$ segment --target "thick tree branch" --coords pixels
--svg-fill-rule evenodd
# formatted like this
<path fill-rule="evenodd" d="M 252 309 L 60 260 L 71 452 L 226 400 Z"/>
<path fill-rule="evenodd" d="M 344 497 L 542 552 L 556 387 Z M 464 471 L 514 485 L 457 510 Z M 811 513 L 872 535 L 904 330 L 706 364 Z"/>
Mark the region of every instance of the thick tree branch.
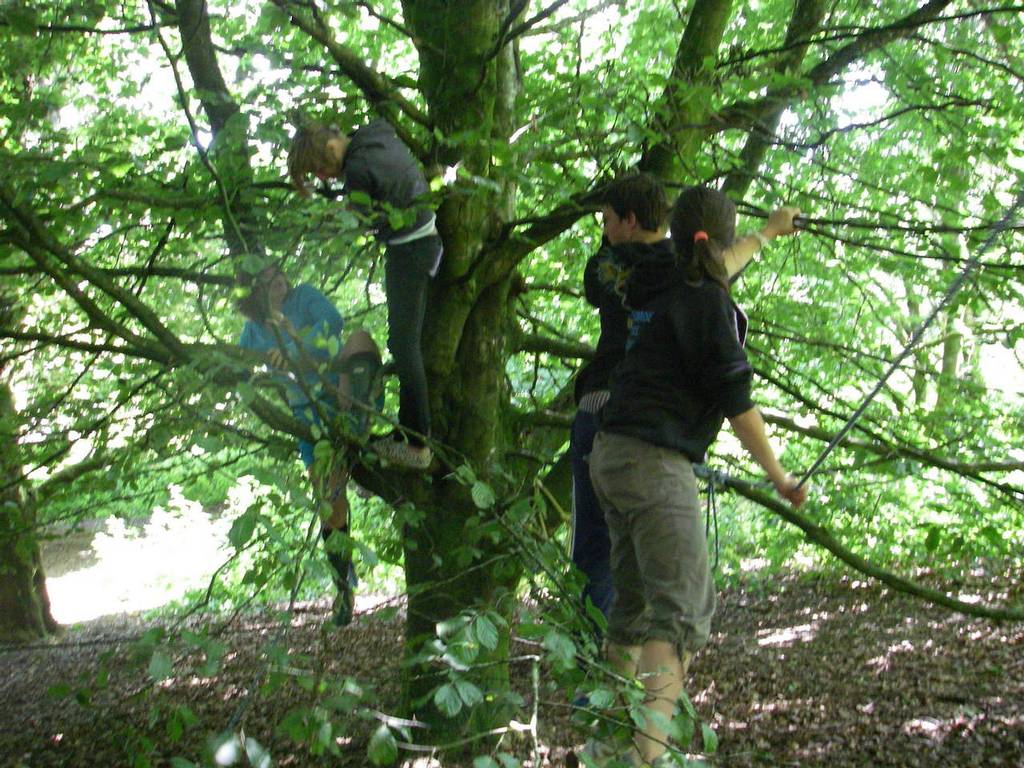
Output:
<path fill-rule="evenodd" d="M 501 49 L 510 42 L 520 36 L 525 34 L 539 23 L 553 15 L 558 9 L 566 4 L 569 0 L 557 0 L 530 18 L 512 28 L 511 25 L 522 12 L 528 4 L 527 0 L 516 0 L 500 30 L 497 41 L 491 51 L 485 57 L 485 62 L 497 56 Z"/>
<path fill-rule="evenodd" d="M 723 183 L 722 190 L 734 199 L 742 198 L 746 193 L 772 142 L 784 109 L 780 105 L 751 127 L 751 132 L 740 154 L 738 167 L 729 173 Z M 785 44 L 787 51 L 780 59 L 775 68 L 777 72 L 788 74 L 797 70 L 801 65 L 808 49 L 808 36 L 818 29 L 825 14 L 825 3 L 821 0 L 796 0 L 786 34 Z M 806 41 L 799 45 L 801 39 Z"/>
<path fill-rule="evenodd" d="M 81 202 L 88 203 L 101 198 L 107 198 L 124 202 L 139 203 L 152 208 L 174 210 L 197 210 L 213 204 L 215 200 L 209 197 L 183 197 L 129 190 L 111 190 L 105 189 Z"/>
<path fill-rule="evenodd" d="M 1001 621 L 1024 622 L 1024 609 L 992 607 L 959 599 L 909 580 L 873 564 L 844 546 L 831 533 L 808 517 L 762 491 L 752 484 L 735 478 L 723 478 L 723 484 L 748 499 L 760 505 L 803 531 L 809 541 L 825 549 L 855 570 L 886 585 L 895 590 L 966 615 Z"/>
<path fill-rule="evenodd" d="M 524 427 L 537 428 L 568 429 L 572 424 L 574 417 L 572 413 L 559 412 L 545 409 L 537 411 L 513 410 L 512 417 L 516 423 Z"/>
<path fill-rule="evenodd" d="M 106 344 L 76 340 L 68 336 L 56 336 L 40 332 L 21 331 L 6 329 L 0 329 L 0 338 L 10 339 L 16 341 L 40 342 L 42 344 L 80 351 L 96 353 L 121 354 L 132 357 L 139 351 L 135 348 L 123 345 Z M 0 357 L 0 361 L 8 359 L 6 355 Z M 163 362 L 162 358 L 153 362 Z M 143 359 L 153 359 L 147 357 Z"/>
<path fill-rule="evenodd" d="M 604 185 L 600 184 L 589 190 L 579 193 L 547 214 L 506 224 L 504 232 L 497 244 L 486 251 L 484 257 L 488 264 L 488 274 L 493 277 L 503 276 L 516 266 L 520 261 L 542 245 L 554 239 L 569 229 L 581 218 L 594 212 L 603 193 Z M 513 228 L 521 224 L 529 224 L 526 229 L 512 234 Z"/>
<path fill-rule="evenodd" d="M 985 472 L 1010 472 L 1024 470 L 1024 461 L 989 461 L 964 463 L 944 458 L 910 445 L 879 441 L 870 443 L 846 437 L 838 445 L 855 450 L 867 452 L 888 459 L 909 458 L 924 464 L 975 480 L 995 485 L 1001 490 L 1011 494 L 1024 495 L 1024 491 L 1012 486 L 987 480 L 981 474 Z M 768 423 L 782 427 L 790 431 L 828 443 L 836 435 L 818 427 L 800 425 L 791 418 L 763 411 L 764 420 Z"/>
<path fill-rule="evenodd" d="M 194 145 L 203 163 L 211 174 L 221 196 L 223 233 L 230 251 L 236 260 L 264 252 L 258 236 L 259 227 L 252 208 L 243 198 L 251 192 L 253 174 L 249 163 L 247 128 L 221 74 L 213 45 L 205 0 L 176 0 L 179 28 L 186 60 L 200 101 L 209 118 L 219 159 L 227 171 L 228 184 L 199 140 L 196 122 L 191 113 L 175 59 L 159 31 L 156 35 L 171 68 L 179 94 L 182 108 L 192 132 Z"/>
<path fill-rule="evenodd" d="M 814 36 L 808 39 L 799 39 L 790 44 L 744 52 L 722 61 L 718 66 L 723 69 L 731 68 L 761 58 L 773 57 L 781 53 L 785 53 L 793 47 L 809 44 L 819 46 L 827 43 L 860 38 L 864 34 L 878 29 L 874 27 L 848 25 L 850 26 L 833 27 L 829 32 Z M 957 14 L 937 15 L 932 22 L 961 21 L 974 18 L 984 19 L 1000 14 L 1018 14 L 1024 11 L 1024 5 L 1005 5 Z"/>
<path fill-rule="evenodd" d="M 688 21 L 681 38 L 668 82 L 652 119 L 652 128 L 661 138 L 646 148 L 639 164 L 640 169 L 669 181 L 680 181 L 687 175 L 684 166 L 695 153 L 704 137 L 703 131 L 693 130 L 693 126 L 702 125 L 707 119 L 710 108 L 708 99 L 692 95 L 707 92 L 712 71 L 704 63 L 716 56 L 732 9 L 732 0 L 694 0 Z"/>
<path fill-rule="evenodd" d="M 427 156 L 427 152 L 420 142 L 395 119 L 395 108 L 418 124 L 428 128 L 432 125 L 429 117 L 414 104 L 406 99 L 391 86 L 381 74 L 372 69 L 351 49 L 333 39 L 329 30 L 319 23 L 292 9 L 293 3 L 288 0 L 272 0 L 277 7 L 287 14 L 292 24 L 326 49 L 340 69 L 360 90 L 377 111 L 390 121 L 403 142 L 423 161 Z"/>
<path fill-rule="evenodd" d="M 111 318 L 88 296 L 78 287 L 77 283 L 61 270 L 51 264 L 45 251 L 26 239 L 16 240 L 16 244 L 36 262 L 42 272 L 51 278 L 77 304 L 91 324 L 125 341 L 134 355 L 162 362 L 167 360 L 167 354 L 147 343 L 145 339 L 135 334 Z"/>
<path fill-rule="evenodd" d="M 524 334 L 519 337 L 516 349 L 521 352 L 550 354 L 557 357 L 590 360 L 594 354 L 593 346 L 561 339 L 546 337 L 536 334 Z"/>
<path fill-rule="evenodd" d="M 44 271 L 54 276 L 54 271 L 43 256 L 42 251 L 51 254 L 72 273 L 84 278 L 118 303 L 142 324 L 167 351 L 166 357 L 180 357 L 182 353 L 182 343 L 160 320 L 154 312 L 129 292 L 119 286 L 95 268 L 76 258 L 49 233 L 35 215 L 15 203 L 15 196 L 4 184 L 0 182 L 0 206 L 9 212 L 9 220 L 23 228 L 25 235 L 25 246 L 29 254 Z M 61 271 L 59 279 L 65 289 L 71 288 L 79 303 L 90 315 L 90 319 L 100 322 L 103 327 L 134 345 L 143 348 L 152 345 L 123 328 L 108 317 L 71 283 Z"/>
<path fill-rule="evenodd" d="M 205 0 L 177 0 L 178 24 L 182 40 L 182 47 L 195 88 L 209 120 L 214 135 L 219 133 L 240 110 L 232 98 L 222 75 L 211 40 L 210 24 Z"/>
<path fill-rule="evenodd" d="M 909 35 L 922 26 L 935 21 L 943 10 L 951 4 L 952 0 L 931 0 L 914 12 L 891 24 L 863 32 L 856 40 L 841 48 L 825 59 L 805 72 L 798 82 L 771 88 L 765 96 L 759 99 L 737 102 L 720 110 L 715 117 L 716 130 L 747 126 L 768 120 L 773 113 L 811 89 L 825 85 L 852 64 L 893 41 Z"/>
<path fill-rule="evenodd" d="M 622 7 L 627 0 L 605 0 L 591 6 L 573 16 L 559 20 L 543 27 L 534 26 L 522 33 L 522 37 L 550 34 L 585 21 L 612 6 Z"/>
<path fill-rule="evenodd" d="M 99 268 L 99 272 L 109 277 L 131 277 L 142 278 L 159 277 L 175 279 L 196 284 L 207 285 L 231 286 L 236 283 L 233 275 L 203 273 L 183 268 L 154 266 L 147 267 Z M 22 267 L 10 267 L 0 268 L 0 276 L 30 276 L 43 274 L 40 268 L 26 265 Z"/>

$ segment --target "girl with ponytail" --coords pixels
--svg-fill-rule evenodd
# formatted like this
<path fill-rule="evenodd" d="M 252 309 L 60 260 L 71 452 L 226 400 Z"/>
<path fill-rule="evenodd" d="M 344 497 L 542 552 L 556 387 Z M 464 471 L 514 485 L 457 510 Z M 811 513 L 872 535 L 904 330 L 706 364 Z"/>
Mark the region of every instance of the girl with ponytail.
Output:
<path fill-rule="evenodd" d="M 741 343 L 741 315 L 729 296 L 729 277 L 739 249 L 734 246 L 736 208 L 721 192 L 694 186 L 682 192 L 669 219 L 673 251 L 652 253 L 634 265 L 626 283 L 625 305 L 629 311 L 628 351 L 612 375 L 609 400 L 601 412 L 599 429 L 590 458 L 591 478 L 610 533 L 612 573 L 615 593 L 608 619 L 608 657 L 622 677 L 641 677 L 647 695 L 645 705 L 662 717 L 648 717 L 631 750 L 620 757 L 633 766 L 672 763 L 670 755 L 663 758 L 667 736 L 658 723 L 671 720 L 691 657 L 708 640 L 716 596 L 692 465 L 703 462 L 726 417 L 752 458 L 765 470 L 778 492 L 796 507 L 804 502 L 806 493 L 779 463 L 765 436 L 763 421 L 749 394 L 752 374 Z M 796 209 L 774 211 L 766 227 L 752 238 L 760 242 L 791 231 Z M 608 749 L 599 743 L 587 745 L 592 757 L 604 758 Z"/>
<path fill-rule="evenodd" d="M 732 245 L 735 235 L 736 209 L 732 201 L 720 193 L 703 186 L 694 186 L 683 191 L 673 207 L 670 223 L 671 235 L 683 272 L 692 283 L 708 278 L 729 291 L 729 278 L 725 263 L 725 251 Z"/>

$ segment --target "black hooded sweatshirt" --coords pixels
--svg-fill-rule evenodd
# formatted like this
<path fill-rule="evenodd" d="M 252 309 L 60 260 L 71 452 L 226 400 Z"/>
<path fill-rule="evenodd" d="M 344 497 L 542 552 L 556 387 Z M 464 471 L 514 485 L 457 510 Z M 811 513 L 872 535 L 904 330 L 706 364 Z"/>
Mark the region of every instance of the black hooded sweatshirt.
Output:
<path fill-rule="evenodd" d="M 652 243 L 630 242 L 614 245 L 604 241 L 599 251 L 588 260 L 584 274 L 584 287 L 586 300 L 599 311 L 600 334 L 593 359 L 577 374 L 574 393 L 577 404 L 584 395 L 594 391 L 607 390 L 612 372 L 625 355 L 628 336 L 628 324 L 629 312 L 624 304 L 627 279 L 634 265 L 647 259 L 672 258 L 673 248 L 670 240 L 665 239 Z"/>
<path fill-rule="evenodd" d="M 677 265 L 673 253 L 656 252 L 635 265 L 626 284 L 626 304 L 630 311 L 627 353 L 611 378 L 611 398 L 600 415 L 601 430 L 630 436 L 681 452 L 696 464 L 704 461 L 707 450 L 719 432 L 724 418 L 738 415 L 754 407 L 750 397 L 751 370 L 741 344 L 740 329 L 745 330 L 745 320 L 722 286 L 706 278 L 697 284 L 689 282 Z"/>

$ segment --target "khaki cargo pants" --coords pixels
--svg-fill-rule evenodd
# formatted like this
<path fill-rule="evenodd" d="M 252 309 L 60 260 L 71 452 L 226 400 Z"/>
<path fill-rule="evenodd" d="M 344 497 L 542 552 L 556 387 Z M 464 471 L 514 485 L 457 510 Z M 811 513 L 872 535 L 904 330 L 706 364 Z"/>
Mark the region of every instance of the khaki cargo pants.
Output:
<path fill-rule="evenodd" d="M 601 431 L 596 437 L 590 459 L 591 478 L 609 528 L 611 541 L 611 567 L 615 593 L 608 622 L 608 640 L 621 645 L 640 645 L 653 638 L 675 643 L 681 658 L 705 645 L 710 631 L 710 621 L 715 609 L 715 589 L 709 566 L 706 539 L 692 464 L 683 454 L 631 437 Z"/>

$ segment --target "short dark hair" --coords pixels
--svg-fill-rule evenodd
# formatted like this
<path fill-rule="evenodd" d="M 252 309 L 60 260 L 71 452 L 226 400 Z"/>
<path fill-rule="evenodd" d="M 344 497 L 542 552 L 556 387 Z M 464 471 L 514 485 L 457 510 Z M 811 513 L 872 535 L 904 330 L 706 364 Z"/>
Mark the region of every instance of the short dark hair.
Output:
<path fill-rule="evenodd" d="M 640 227 L 645 230 L 656 231 L 662 229 L 668 216 L 669 208 L 664 186 L 656 177 L 645 173 L 635 173 L 615 179 L 604 191 L 601 202 L 611 208 L 619 218 L 626 218 L 630 213 L 634 214 Z"/>

